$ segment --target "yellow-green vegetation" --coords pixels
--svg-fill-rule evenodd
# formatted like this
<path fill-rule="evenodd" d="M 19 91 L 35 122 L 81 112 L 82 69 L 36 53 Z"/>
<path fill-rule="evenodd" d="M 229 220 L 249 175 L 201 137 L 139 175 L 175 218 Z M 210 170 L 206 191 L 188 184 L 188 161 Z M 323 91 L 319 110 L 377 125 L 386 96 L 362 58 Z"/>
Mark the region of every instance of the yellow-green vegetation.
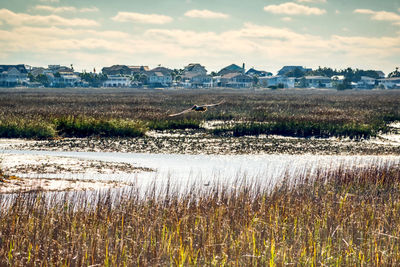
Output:
<path fill-rule="evenodd" d="M 115 136 L 128 137 L 132 137 L 143 136 L 147 130 L 146 126 L 143 122 L 125 119 L 97 119 L 89 117 L 79 117 L 69 116 L 63 118 L 55 119 L 54 124 L 59 134 L 63 136 L 80 137 L 85 137 L 95 135 L 100 136 L 111 137 Z"/>
<path fill-rule="evenodd" d="M 87 265 L 120 266 L 280 266 L 288 265 L 305 266 L 398 266 L 400 262 L 400 166 L 385 165 L 380 167 L 373 166 L 356 169 L 320 170 L 316 176 L 301 175 L 294 183 L 284 182 L 271 189 L 263 189 L 259 184 L 242 179 L 232 187 L 223 186 L 193 187 L 187 194 L 179 195 L 168 186 L 160 195 L 154 189 L 140 197 L 135 187 L 116 196 L 111 192 L 92 198 L 81 192 L 61 198 L 39 193 L 22 194 L 15 196 L 2 196 L 0 213 L 0 265 L 21 266 L 31 265 L 80 266 Z"/>
<path fill-rule="evenodd" d="M 372 136 L 376 136 L 378 132 L 387 130 L 385 125 L 375 125 L 367 124 L 347 123 L 339 124 L 323 122 L 292 121 L 291 121 L 278 121 L 280 122 L 262 123 L 251 122 L 249 123 L 240 123 L 233 126 L 226 126 L 214 129 L 213 133 L 217 135 L 231 134 L 234 136 L 255 135 L 266 134 L 300 137 L 317 137 L 321 138 L 334 137 L 348 137 L 352 139 L 370 138 Z"/>
<path fill-rule="evenodd" d="M 30 90 L 0 89 L 0 132 L 2 137 L 28 137 L 45 138 L 63 134 L 59 132 L 67 124 L 68 135 L 89 134 L 107 136 L 123 135 L 132 136 L 132 123 L 143 122 L 151 129 L 162 130 L 188 128 L 199 129 L 200 122 L 213 120 L 232 121 L 237 124 L 242 122 L 251 123 L 237 126 L 235 135 L 264 133 L 266 128 L 274 128 L 266 134 L 282 134 L 304 137 L 313 136 L 317 137 L 346 136 L 355 138 L 362 137 L 367 138 L 379 132 L 388 131 L 387 123 L 400 120 L 400 90 L 374 90 L 352 91 L 318 90 L 268 90 L 264 91 L 232 90 L 178 90 L 136 91 L 125 89 L 96 90 L 86 89 L 53 89 Z M 197 104 L 213 103 L 217 99 L 223 99 L 224 103 L 203 113 L 191 112 L 175 118 L 169 118 L 168 114 L 179 112 Z M 269 125 L 260 130 L 259 123 Z M 61 121 L 60 126 L 54 123 L 55 119 Z M 78 129 L 71 129 L 71 119 L 74 125 Z M 13 123 L 17 120 L 25 123 Z"/>

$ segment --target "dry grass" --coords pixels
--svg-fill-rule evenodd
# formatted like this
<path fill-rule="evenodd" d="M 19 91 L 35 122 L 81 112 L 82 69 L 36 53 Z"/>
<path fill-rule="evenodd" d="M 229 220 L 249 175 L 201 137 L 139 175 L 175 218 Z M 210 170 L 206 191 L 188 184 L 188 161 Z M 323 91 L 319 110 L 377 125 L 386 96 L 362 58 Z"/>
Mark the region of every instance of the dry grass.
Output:
<path fill-rule="evenodd" d="M 90 120 L 113 121 L 117 120 L 128 121 L 142 121 L 148 123 L 156 129 L 165 127 L 178 128 L 187 127 L 187 122 L 191 122 L 188 127 L 198 127 L 200 120 L 228 120 L 272 123 L 282 125 L 289 122 L 293 125 L 316 125 L 316 129 L 327 128 L 327 136 L 334 136 L 336 133 L 329 133 L 330 129 L 340 129 L 345 128 L 349 125 L 356 125 L 357 132 L 360 128 L 373 129 L 367 135 L 373 135 L 379 131 L 387 131 L 387 123 L 396 120 L 400 120 L 400 90 L 384 91 L 351 91 L 339 92 L 332 90 L 320 91 L 316 90 L 264 91 L 260 92 L 225 90 L 220 91 L 200 90 L 172 91 L 134 91 L 130 89 L 106 90 L 92 89 L 37 89 L 36 91 L 11 89 L 0 89 L 0 121 L 36 121 L 53 122 L 67 117 L 78 118 L 86 117 Z M 195 104 L 213 103 L 221 99 L 225 99 L 225 103 L 202 114 L 192 113 L 176 118 L 168 118 L 168 114 L 179 112 Z M 288 133 L 296 135 L 301 129 L 292 130 L 288 129 Z"/>
<path fill-rule="evenodd" d="M 400 264 L 400 166 L 383 165 L 355 169 L 321 170 L 316 177 L 305 175 L 297 179 L 296 183 L 283 183 L 270 190 L 263 189 L 259 184 L 240 180 L 235 187 L 213 186 L 192 188 L 188 193 L 180 195 L 167 186 L 161 195 L 150 189 L 143 197 L 133 188 L 118 195 L 111 193 L 101 194 L 93 199 L 84 194 L 73 194 L 61 199 L 41 193 L 21 194 L 9 199 L 3 195 L 0 220 L 0 265 L 20 266 L 29 265 L 55 265 L 150 266 L 205 266 L 255 266 L 311 265 L 344 266 L 394 266 Z"/>

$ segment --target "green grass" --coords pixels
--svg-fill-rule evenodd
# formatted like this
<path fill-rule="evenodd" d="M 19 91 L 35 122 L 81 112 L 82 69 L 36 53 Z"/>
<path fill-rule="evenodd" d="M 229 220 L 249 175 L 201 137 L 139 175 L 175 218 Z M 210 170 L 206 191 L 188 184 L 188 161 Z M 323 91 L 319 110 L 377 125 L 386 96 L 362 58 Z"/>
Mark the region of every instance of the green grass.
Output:
<path fill-rule="evenodd" d="M 296 121 L 278 121 L 280 122 L 260 123 L 253 122 L 247 123 L 241 123 L 226 127 L 222 127 L 212 130 L 213 134 L 218 135 L 230 134 L 234 136 L 255 135 L 257 136 L 261 134 L 272 135 L 277 135 L 297 137 L 315 137 L 319 138 L 336 137 L 348 137 L 352 139 L 370 138 L 376 136 L 379 131 L 387 131 L 386 127 L 373 125 L 352 123 L 346 123 L 342 124 L 336 123 L 318 122 Z"/>
<path fill-rule="evenodd" d="M 54 124 L 49 123 L 45 121 L 28 120 L 24 119 L 17 119 L 13 118 L 8 120 L 0 120 L 0 138 L 34 138 L 41 139 L 52 138 L 57 135 Z"/>
<path fill-rule="evenodd" d="M 75 193 L 62 197 L 40 193 L 21 194 L 13 196 L 0 196 L 0 266 L 50 265 L 159 266 L 309 266 L 398 266 L 400 262 L 400 166 L 373 164 L 362 168 L 330 170 L 322 168 L 316 177 L 299 174 L 295 184 L 284 182 L 269 190 L 244 178 L 231 187 L 222 186 L 194 187 L 185 194 L 181 195 L 175 192 L 172 185 L 160 195 L 154 190 L 150 190 L 141 198 L 134 187 L 118 195 L 105 193 L 90 197 L 85 193 Z"/>
<path fill-rule="evenodd" d="M 135 121 L 131 120 L 115 119 L 98 119 L 87 117 L 76 117 L 71 116 L 67 117 L 61 118 L 53 120 L 59 135 L 63 136 L 74 137 L 84 137 L 96 135 L 97 136 L 112 137 L 116 136 L 121 137 L 134 137 L 143 136 L 147 130 L 147 128 L 143 122 Z"/>

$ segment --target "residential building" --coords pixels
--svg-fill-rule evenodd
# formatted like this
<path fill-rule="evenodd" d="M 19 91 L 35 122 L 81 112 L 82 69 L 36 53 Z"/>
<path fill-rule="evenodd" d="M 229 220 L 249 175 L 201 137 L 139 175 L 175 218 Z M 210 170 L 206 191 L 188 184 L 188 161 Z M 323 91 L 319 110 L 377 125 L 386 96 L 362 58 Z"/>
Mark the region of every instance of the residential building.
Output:
<path fill-rule="evenodd" d="M 134 75 L 138 73 L 145 73 L 149 71 L 150 70 L 148 66 L 128 66 L 128 68 L 129 68 L 131 72 L 130 75 Z"/>
<path fill-rule="evenodd" d="M 107 75 L 108 79 L 107 80 L 103 82 L 103 87 L 129 87 L 131 86 L 131 82 L 130 77 L 119 75 Z"/>
<path fill-rule="evenodd" d="M 308 88 L 332 88 L 332 83 L 331 78 L 323 76 L 305 76 L 305 86 Z"/>
<path fill-rule="evenodd" d="M 222 69 L 218 72 L 218 75 L 221 76 L 231 73 L 244 73 L 245 67 L 244 63 L 243 66 L 244 67 L 239 67 L 239 66 L 235 64 L 232 64 Z"/>
<path fill-rule="evenodd" d="M 102 69 L 102 73 L 108 75 L 131 75 L 132 71 L 128 66 L 124 65 L 114 65 L 110 67 L 103 67 Z"/>
<path fill-rule="evenodd" d="M 264 87 L 275 87 L 290 88 L 294 88 L 295 86 L 295 82 L 296 78 L 292 77 L 289 77 L 278 75 L 274 76 L 271 76 L 259 77 L 259 84 Z"/>
<path fill-rule="evenodd" d="M 162 69 L 157 69 L 160 71 L 154 71 L 154 68 L 152 71 L 148 72 L 148 83 L 150 87 L 167 87 L 171 86 L 172 82 L 172 77 L 171 73 L 165 72 L 164 70 L 164 74 L 161 70 Z"/>
<path fill-rule="evenodd" d="M 19 65 L 0 65 L 0 86 L 13 87 L 13 86 L 22 85 L 28 83 L 28 73 L 25 67 L 25 65 L 21 64 Z"/>
<path fill-rule="evenodd" d="M 261 77 L 272 76 L 272 73 L 264 71 L 257 70 L 253 68 L 249 69 L 246 73 L 246 75 Z"/>
<path fill-rule="evenodd" d="M 357 82 L 356 88 L 361 89 L 373 89 L 375 87 L 376 83 L 376 79 L 374 78 L 369 77 L 365 76 L 362 76 L 360 80 L 360 81 Z"/>
<path fill-rule="evenodd" d="M 379 85 L 386 89 L 400 89 L 400 77 L 395 77 L 393 78 L 379 79 L 378 82 Z"/>
<path fill-rule="evenodd" d="M 237 88 L 248 88 L 252 87 L 253 83 L 253 79 L 251 76 L 243 74 L 244 73 L 228 73 L 226 74 L 221 76 L 220 81 L 220 86 L 224 87 Z"/>
<path fill-rule="evenodd" d="M 183 77 L 181 83 L 182 86 L 186 88 L 209 88 L 213 87 L 213 79 L 211 75 L 192 73 L 186 73 Z"/>
<path fill-rule="evenodd" d="M 184 75 L 189 73 L 191 74 L 195 74 L 200 75 L 198 74 L 205 75 L 207 74 L 207 71 L 204 66 L 201 65 L 197 63 L 192 63 L 190 64 L 184 68 L 183 73 Z"/>

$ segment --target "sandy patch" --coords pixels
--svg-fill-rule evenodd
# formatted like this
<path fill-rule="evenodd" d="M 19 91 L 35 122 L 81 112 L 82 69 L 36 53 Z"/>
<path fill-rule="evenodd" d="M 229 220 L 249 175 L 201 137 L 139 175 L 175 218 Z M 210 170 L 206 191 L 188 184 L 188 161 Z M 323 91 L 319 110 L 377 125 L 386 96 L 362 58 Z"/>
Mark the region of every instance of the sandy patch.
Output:
<path fill-rule="evenodd" d="M 84 191 L 101 190 L 115 188 L 119 188 L 124 187 L 129 185 L 127 183 L 117 182 L 110 182 L 90 180 L 83 180 L 61 179 L 37 178 L 14 178 L 12 179 L 4 179 L 0 184 L 0 193 L 17 193 L 21 192 L 42 191 L 51 191 L 55 192 L 68 191 Z"/>
<path fill-rule="evenodd" d="M 146 171 L 153 171 L 152 169 L 139 167 L 129 163 L 115 162 L 109 162 L 92 160 L 88 160 L 58 156 L 23 154 L 0 154 L 0 168 L 7 174 L 30 174 L 34 173 L 41 174 L 45 173 L 50 174 L 68 174 L 75 173 L 98 174 L 109 174 L 132 173 L 136 173 Z"/>

